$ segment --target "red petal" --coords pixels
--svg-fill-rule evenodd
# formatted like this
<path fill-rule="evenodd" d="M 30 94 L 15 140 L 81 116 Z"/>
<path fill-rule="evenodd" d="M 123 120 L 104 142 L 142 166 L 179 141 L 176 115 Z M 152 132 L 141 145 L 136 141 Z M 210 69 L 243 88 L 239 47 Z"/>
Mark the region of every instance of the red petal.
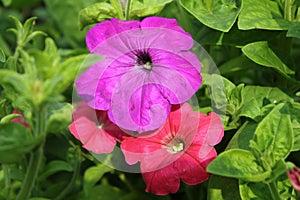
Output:
<path fill-rule="evenodd" d="M 78 139 L 82 142 L 84 148 L 98 154 L 107 153 L 112 152 L 116 143 L 116 142 L 113 137 L 106 133 L 105 131 L 98 128 L 95 123 L 89 120 L 85 117 L 81 117 L 72 123 L 70 127 L 70 132 Z"/>
<path fill-rule="evenodd" d="M 178 191 L 180 184 L 180 180 L 177 173 L 174 169 L 172 164 L 170 165 L 168 165 L 168 166 L 156 171 L 144 173 L 142 173 L 142 176 L 146 184 L 146 192 L 150 192 L 159 195 L 166 195 L 170 193 L 175 193 Z"/>
<path fill-rule="evenodd" d="M 205 158 L 200 159 L 198 155 L 200 147 L 197 145 L 192 145 L 184 154 L 183 156 L 174 163 L 174 167 L 180 175 L 180 178 L 186 183 L 191 185 L 198 184 L 208 179 L 209 175 L 205 170 L 207 166 L 216 156 L 216 151 L 212 148 Z"/>

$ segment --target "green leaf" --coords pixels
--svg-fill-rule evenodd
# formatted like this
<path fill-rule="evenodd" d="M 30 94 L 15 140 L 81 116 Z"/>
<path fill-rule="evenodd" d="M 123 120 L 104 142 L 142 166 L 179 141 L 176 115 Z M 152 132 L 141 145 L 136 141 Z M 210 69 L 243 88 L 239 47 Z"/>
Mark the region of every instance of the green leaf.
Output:
<path fill-rule="evenodd" d="M 300 38 L 300 22 L 294 22 L 291 27 L 289 27 L 288 31 L 286 36 L 289 37 L 291 37 Z"/>
<path fill-rule="evenodd" d="M 33 149 L 39 144 L 40 140 L 39 138 L 33 138 L 32 134 L 29 130 L 29 129 L 20 124 L 16 123 L 7 123 L 5 124 L 0 124 L 0 163 L 10 163 L 21 162 L 22 160 L 22 156 L 26 153 L 30 152 Z"/>
<path fill-rule="evenodd" d="M 236 20 L 242 6 L 242 1 L 240 0 L 233 1 L 229 0 L 218 0 L 214 1 L 210 0 L 208 1 L 186 0 L 179 0 L 180 4 L 189 12 L 202 23 L 207 26 L 211 28 L 219 30 L 224 32 L 228 32 L 231 28 Z"/>
<path fill-rule="evenodd" d="M 0 62 L 5 62 L 6 61 L 6 57 L 3 50 L 0 48 Z"/>
<path fill-rule="evenodd" d="M 231 59 L 220 66 L 219 69 L 221 74 L 224 75 L 230 74 L 236 72 L 241 71 L 252 68 L 252 69 L 257 66 L 257 64 L 253 62 L 243 55 L 235 58 Z"/>
<path fill-rule="evenodd" d="M 223 177 L 221 176 L 211 175 L 209 179 L 208 191 L 207 200 L 241 200 L 239 193 L 239 189 L 238 180 L 233 178 Z"/>
<path fill-rule="evenodd" d="M 270 192 L 268 185 L 261 182 L 249 182 L 239 181 L 239 187 L 241 196 L 243 200 L 270 200 L 270 197 L 272 197 L 272 195 Z M 275 182 L 278 192 L 282 200 L 288 199 L 291 200 L 296 200 L 296 197 L 295 192 L 292 191 L 292 187 L 290 181 L 284 173 L 279 179 L 279 180 Z"/>
<path fill-rule="evenodd" d="M 19 114 L 10 114 L 8 115 L 7 115 L 0 120 L 0 124 L 9 123 L 12 119 L 21 117 L 21 115 Z"/>
<path fill-rule="evenodd" d="M 258 156 L 265 168 L 274 167 L 277 162 L 278 161 L 287 157 L 292 149 L 293 145 L 293 132 L 289 113 L 288 104 L 281 103 L 274 107 L 273 109 L 259 124 L 255 132 L 253 140 L 255 144 L 255 149 L 254 147 L 255 152 L 258 152 Z"/>
<path fill-rule="evenodd" d="M 282 18 L 283 17 L 278 4 L 276 1 L 264 0 L 243 0 L 243 7 L 240 13 L 238 20 L 238 28 L 243 30 L 256 29 L 279 30 L 287 30 L 289 27 L 291 23 Z"/>
<path fill-rule="evenodd" d="M 89 6 L 85 8 L 79 12 L 79 24 L 80 30 L 81 30 L 88 25 L 100 22 L 106 20 L 106 19 L 115 18 L 117 17 L 117 14 L 116 10 L 111 4 L 103 2 L 101 2 Z"/>
<path fill-rule="evenodd" d="M 246 87 L 242 89 L 241 94 L 242 101 L 241 102 L 241 106 L 238 112 L 238 115 L 248 117 L 258 122 L 266 115 L 274 105 L 275 104 L 282 102 L 287 102 L 292 101 L 291 97 L 290 97 L 282 91 L 280 89 L 272 87 L 250 86 L 246 86 Z"/>
<path fill-rule="evenodd" d="M 84 174 L 83 183 L 83 189 L 86 196 L 89 196 L 92 190 L 92 189 L 98 181 L 102 178 L 105 173 L 113 171 L 113 169 L 106 166 L 107 165 L 100 164 L 99 165 L 91 167 L 86 170 Z"/>
<path fill-rule="evenodd" d="M 262 167 L 257 164 L 256 159 L 253 154 L 249 151 L 238 149 L 232 149 L 222 153 L 214 160 L 209 164 L 206 170 L 210 173 L 217 175 L 228 177 L 236 178 L 247 181 L 259 182 L 264 180 L 269 177 L 271 171 L 264 171 Z"/>
<path fill-rule="evenodd" d="M 225 78 L 219 75 L 215 74 L 202 73 L 203 80 L 203 84 L 207 85 L 209 89 L 209 93 L 210 97 L 214 103 L 214 107 L 221 111 L 225 111 L 226 109 L 227 102 L 226 95 L 226 91 L 228 92 L 232 90 L 235 86 L 235 85 Z"/>
<path fill-rule="evenodd" d="M 237 149 L 242 149 L 250 151 L 251 149 L 249 145 L 250 143 L 250 141 L 253 137 L 258 124 L 254 122 L 248 121 L 246 121 L 238 130 L 234 135 L 228 144 L 226 148 L 226 150 L 239 148 Z"/>
<path fill-rule="evenodd" d="M 242 48 L 243 53 L 252 60 L 257 63 L 264 66 L 273 68 L 286 77 L 290 77 L 287 75 L 294 74 L 295 72 L 287 67 L 274 52 L 268 45 L 268 42 L 264 41 L 259 41 L 261 42 L 257 42 L 251 43 L 247 45 Z"/>
<path fill-rule="evenodd" d="M 240 188 L 240 193 L 242 200 L 253 200 L 257 199 L 262 200 L 270 200 L 271 195 L 272 196 L 267 185 L 263 183 L 249 182 L 240 181 L 240 185 L 239 190 Z"/>
<path fill-rule="evenodd" d="M 84 61 L 86 61 L 87 55 L 80 55 L 69 58 L 62 63 L 60 64 L 59 69 L 56 70 L 56 75 L 54 76 L 61 76 L 61 81 L 57 84 L 55 89 L 57 93 L 60 93 L 66 90 L 69 85 L 71 85 L 75 79 L 78 74 L 79 70 L 87 64 L 89 64 Z"/>
<path fill-rule="evenodd" d="M 3 5 L 6 7 L 10 6 L 12 2 L 12 0 L 2 0 Z"/>
<path fill-rule="evenodd" d="M 43 180 L 52 175 L 59 172 L 63 171 L 72 172 L 73 170 L 73 168 L 68 162 L 60 160 L 54 160 L 48 163 L 43 171 L 43 172 L 39 177 L 40 180 Z"/>
<path fill-rule="evenodd" d="M 172 2 L 174 0 L 143 0 L 143 2 L 139 1 L 132 1 L 132 5 L 130 10 L 129 15 L 130 18 L 134 18 L 135 16 L 139 17 L 143 17 L 156 14 L 162 10 L 166 4 L 168 4 Z"/>
<path fill-rule="evenodd" d="M 120 190 L 120 189 L 117 188 L 109 185 L 98 185 L 94 187 L 89 191 L 89 195 L 87 197 L 85 194 L 81 193 L 80 195 L 76 195 L 76 200 L 92 200 L 90 199 L 97 200 L 108 200 L 117 199 L 115 200 L 121 199 L 122 195 L 123 195 Z"/>
<path fill-rule="evenodd" d="M 72 105 L 68 103 L 54 103 L 56 104 L 51 104 L 48 108 L 48 118 L 46 128 L 47 126 L 47 132 L 56 133 L 57 133 L 63 130 L 67 129 L 68 125 L 71 123 L 72 119 Z"/>
<path fill-rule="evenodd" d="M 294 144 L 292 150 L 293 151 L 299 151 L 300 149 L 300 104 L 298 103 L 292 103 L 290 106 L 290 112 L 292 125 L 294 136 Z"/>

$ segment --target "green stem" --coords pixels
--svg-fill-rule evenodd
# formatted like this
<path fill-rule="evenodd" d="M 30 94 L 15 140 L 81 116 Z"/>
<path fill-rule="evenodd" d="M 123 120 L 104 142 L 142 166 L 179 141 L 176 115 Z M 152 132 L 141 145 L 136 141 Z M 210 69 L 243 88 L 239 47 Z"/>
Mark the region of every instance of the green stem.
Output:
<path fill-rule="evenodd" d="M 2 166 L 4 174 L 5 189 L 6 188 L 8 189 L 8 193 L 6 199 L 7 197 L 7 200 L 11 199 L 10 198 L 11 190 L 11 180 L 9 168 L 6 164 L 3 164 Z"/>
<path fill-rule="evenodd" d="M 43 153 L 43 149 L 44 145 L 42 144 L 31 154 L 28 168 L 27 169 L 25 177 L 20 191 L 16 199 L 17 200 L 27 200 L 30 196 L 32 190 L 36 179 L 38 174 L 40 164 L 42 159 Z"/>
<path fill-rule="evenodd" d="M 289 21 L 293 21 L 294 17 L 293 14 L 292 10 L 293 12 L 293 5 L 295 0 L 287 0 L 285 1 L 284 14 L 284 19 L 288 20 Z"/>
<path fill-rule="evenodd" d="M 76 156 L 76 163 L 74 168 L 74 172 L 72 177 L 71 180 L 67 186 L 54 200 L 60 200 L 65 199 L 64 197 L 69 193 L 72 187 L 75 183 L 78 176 L 80 172 L 80 151 L 79 153 L 77 149 Z"/>
<path fill-rule="evenodd" d="M 125 19 L 128 20 L 129 19 L 129 15 L 132 3 L 132 0 L 128 0 L 126 1 L 125 12 Z"/>
<path fill-rule="evenodd" d="M 32 190 L 38 175 L 39 170 L 43 155 L 46 132 L 46 125 L 45 127 L 46 119 L 46 106 L 45 106 L 40 109 L 36 109 L 34 113 L 36 113 L 35 120 L 35 126 L 33 132 L 34 136 L 37 137 L 42 137 L 42 140 L 38 147 L 31 153 L 29 162 L 25 176 L 22 184 L 21 189 L 16 199 L 17 200 L 27 200 L 30 196 Z"/>
<path fill-rule="evenodd" d="M 277 187 L 275 183 L 276 182 L 272 182 L 267 184 L 269 188 L 270 192 L 272 196 L 272 199 L 275 200 L 281 200 L 281 198 L 278 192 Z"/>
<path fill-rule="evenodd" d="M 125 19 L 123 11 L 122 5 L 120 1 L 121 0 L 111 0 L 111 2 L 114 8 L 117 10 L 119 20 L 120 19 Z"/>

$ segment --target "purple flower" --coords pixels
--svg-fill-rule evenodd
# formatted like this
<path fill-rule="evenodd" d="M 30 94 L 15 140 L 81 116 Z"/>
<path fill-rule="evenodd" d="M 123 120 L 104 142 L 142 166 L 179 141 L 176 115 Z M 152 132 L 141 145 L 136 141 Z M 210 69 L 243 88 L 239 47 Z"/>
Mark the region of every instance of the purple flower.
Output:
<path fill-rule="evenodd" d="M 185 32 L 177 23 L 175 19 L 170 19 L 158 17 L 149 17 L 141 21 L 124 21 L 116 19 L 107 20 L 98 24 L 89 30 L 86 38 L 87 46 L 92 53 L 101 55 L 105 59 L 93 65 L 80 76 L 76 81 L 76 87 L 81 98 L 93 108 L 99 110 L 107 110 L 110 120 L 119 126 L 124 129 L 141 132 L 153 130 L 158 128 L 164 124 L 170 112 L 172 104 L 179 104 L 189 100 L 201 85 L 200 67 L 200 63 L 196 55 L 189 51 L 193 45 L 193 40 L 189 33 Z"/>

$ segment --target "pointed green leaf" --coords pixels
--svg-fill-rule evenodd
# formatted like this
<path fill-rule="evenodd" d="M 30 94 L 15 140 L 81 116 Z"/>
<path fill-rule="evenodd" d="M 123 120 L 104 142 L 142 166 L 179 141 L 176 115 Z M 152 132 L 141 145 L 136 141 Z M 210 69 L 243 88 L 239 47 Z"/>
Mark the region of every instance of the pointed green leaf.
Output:
<path fill-rule="evenodd" d="M 10 19 L 14 22 L 17 32 L 19 32 L 23 30 L 23 26 L 21 22 L 15 17 L 14 16 L 10 16 Z"/>
<path fill-rule="evenodd" d="M 289 111 L 288 104 L 281 103 L 274 107 L 273 109 L 259 124 L 255 132 L 253 140 L 256 144 L 256 150 L 260 152 L 261 160 L 271 167 L 275 166 L 276 162 L 287 157 L 292 149 L 293 145 L 293 133 Z"/>
<path fill-rule="evenodd" d="M 32 17 L 28 19 L 27 19 L 24 24 L 23 29 L 23 33 L 26 39 L 28 37 L 32 31 L 32 27 L 33 27 L 35 23 L 35 19 L 36 21 L 37 17 Z"/>
<path fill-rule="evenodd" d="M 249 151 L 238 149 L 232 149 L 222 153 L 214 160 L 209 164 L 206 170 L 210 173 L 217 175 L 228 177 L 236 178 L 247 181 L 259 182 L 264 180 L 270 176 L 271 172 L 269 171 L 264 171 L 262 167 L 257 164 L 256 159 L 253 154 Z"/>
<path fill-rule="evenodd" d="M 287 75 L 292 74 L 296 73 L 295 72 L 286 66 L 274 52 L 268 45 L 268 42 L 264 41 L 259 41 L 261 42 L 257 42 L 251 43 L 243 47 L 242 50 L 245 55 L 252 60 L 257 63 L 264 66 L 273 68 L 286 77 L 290 77 Z"/>
<path fill-rule="evenodd" d="M 243 0 L 243 7 L 240 13 L 238 21 L 238 25 L 239 29 L 245 30 L 252 29 L 257 29 L 278 30 L 287 30 L 291 24 L 292 23 L 287 21 L 283 18 L 282 13 L 278 4 L 276 1 L 264 0 Z"/>
<path fill-rule="evenodd" d="M 210 0 L 206 1 L 190 0 L 179 0 L 180 4 L 189 12 L 194 16 L 202 23 L 207 26 L 211 28 L 219 30 L 224 32 L 228 32 L 231 28 L 235 22 L 238 15 L 242 6 L 242 1 L 240 0 L 233 1 L 229 0 L 215 0 L 217 1 Z"/>
<path fill-rule="evenodd" d="M 110 4 L 104 2 L 100 2 L 89 6 L 85 8 L 79 12 L 79 25 L 81 30 L 88 25 L 103 21 L 111 18 L 117 17 L 117 13 L 114 7 Z"/>

